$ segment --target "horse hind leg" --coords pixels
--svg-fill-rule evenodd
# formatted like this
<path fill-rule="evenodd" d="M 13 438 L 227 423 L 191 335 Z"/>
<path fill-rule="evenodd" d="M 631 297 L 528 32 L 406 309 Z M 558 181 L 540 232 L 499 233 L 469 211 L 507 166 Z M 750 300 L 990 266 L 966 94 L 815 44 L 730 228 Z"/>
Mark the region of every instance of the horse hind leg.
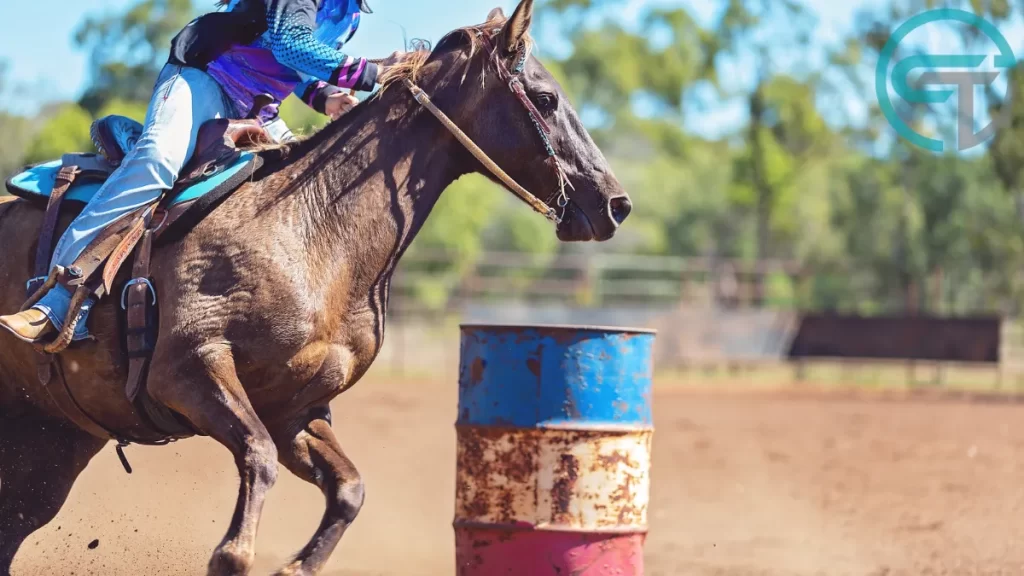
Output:
<path fill-rule="evenodd" d="M 326 498 L 326 509 L 320 524 L 310 541 L 295 557 L 292 562 L 277 572 L 276 576 L 311 576 L 319 573 L 344 534 L 359 512 L 364 500 L 364 484 L 353 463 L 344 454 L 331 428 L 329 407 L 324 406 L 312 410 L 290 427 L 272 431 L 278 447 L 280 462 L 297 476 L 320 487 Z"/>
<path fill-rule="evenodd" d="M 0 576 L 9 576 L 12 563 L 21 544 L 34 532 L 51 521 L 62 507 L 75 481 L 91 459 L 106 444 L 106 440 L 98 438 L 64 423 L 38 418 L 33 414 L 14 418 L 0 417 Z"/>

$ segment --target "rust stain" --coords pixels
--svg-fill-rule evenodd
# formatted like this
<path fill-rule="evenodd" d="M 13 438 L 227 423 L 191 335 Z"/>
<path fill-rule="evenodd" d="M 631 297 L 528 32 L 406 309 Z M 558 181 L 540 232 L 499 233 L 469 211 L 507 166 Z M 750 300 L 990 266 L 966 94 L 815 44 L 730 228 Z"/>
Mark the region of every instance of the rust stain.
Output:
<path fill-rule="evenodd" d="M 557 479 L 552 488 L 553 517 L 556 521 L 569 522 L 571 517 L 569 511 L 579 474 L 579 463 L 575 456 L 568 454 L 562 454 L 555 475 Z"/>
<path fill-rule="evenodd" d="M 465 471 L 465 475 L 460 473 L 457 482 L 457 499 L 465 515 L 472 518 L 486 515 L 490 508 L 488 494 L 485 486 L 475 485 L 472 480 L 478 478 L 486 478 L 480 474 L 486 474 L 487 466 L 483 444 L 478 436 L 471 434 L 461 435 L 457 457 L 460 469 Z"/>
<path fill-rule="evenodd" d="M 484 359 L 477 357 L 473 361 L 470 367 L 470 385 L 474 386 L 479 384 L 482 382 L 484 373 L 487 363 Z"/>
<path fill-rule="evenodd" d="M 634 469 L 639 467 L 638 463 L 630 459 L 628 453 L 621 451 L 614 451 L 613 453 L 600 455 L 597 457 L 597 461 L 602 468 L 607 469 L 614 468 L 616 465 L 621 464 Z"/>
<path fill-rule="evenodd" d="M 641 432 L 638 438 L 621 443 L 613 438 L 631 438 L 638 432 L 607 430 L 561 430 L 553 434 L 544 431 L 511 428 L 459 428 L 459 438 L 456 518 L 486 523 L 493 528 L 538 520 L 552 527 L 559 525 L 572 528 L 646 525 L 648 478 L 644 453 L 649 451 L 651 441 L 650 432 Z M 545 488 L 538 484 L 543 475 L 551 481 Z"/>
<path fill-rule="evenodd" d="M 516 511 L 513 491 L 505 491 L 500 499 L 497 499 L 494 503 L 494 507 L 496 508 L 497 518 L 504 522 L 511 521 L 516 518 Z"/>
<path fill-rule="evenodd" d="M 540 378 L 540 368 L 541 368 L 539 359 L 535 358 L 529 358 L 526 362 L 527 367 L 529 370 L 535 377 Z"/>
<path fill-rule="evenodd" d="M 459 449 L 457 453 L 457 506 L 463 518 L 484 519 L 489 522 L 515 522 L 523 504 L 517 505 L 517 501 L 526 495 L 509 490 L 509 486 L 530 486 L 535 484 L 539 439 L 530 435 L 528 431 L 503 428 L 462 428 L 458 431 Z"/>
<path fill-rule="evenodd" d="M 636 506 L 634 497 L 636 490 L 633 485 L 635 478 L 631 475 L 627 475 L 622 484 L 619 485 L 616 491 L 611 494 L 611 501 L 622 505 L 617 518 L 618 523 L 621 525 L 638 521 L 643 517 L 646 510 L 646 506 Z"/>
<path fill-rule="evenodd" d="M 524 483 L 530 480 L 536 470 L 535 456 L 536 448 L 532 442 L 516 442 L 514 450 L 507 454 L 504 462 L 500 463 L 504 476 L 513 481 L 519 483 Z"/>

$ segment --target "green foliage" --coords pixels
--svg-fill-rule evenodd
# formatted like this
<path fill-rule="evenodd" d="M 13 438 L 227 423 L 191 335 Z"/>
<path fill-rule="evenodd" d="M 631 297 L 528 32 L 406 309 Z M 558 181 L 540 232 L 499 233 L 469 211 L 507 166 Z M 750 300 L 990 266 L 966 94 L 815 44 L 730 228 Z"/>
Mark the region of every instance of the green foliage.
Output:
<path fill-rule="evenodd" d="M 428 266 L 432 276 L 415 287 L 414 292 L 421 302 L 430 308 L 438 309 L 445 305 L 452 289 L 478 259 L 483 247 L 483 231 L 494 217 L 495 209 L 501 199 L 500 190 L 488 180 L 479 175 L 470 175 L 462 178 L 450 186 L 443 194 L 418 235 L 409 249 L 409 254 L 442 255 L 446 257 L 444 261 Z"/>
<path fill-rule="evenodd" d="M 856 28 L 829 48 L 824 68 L 812 68 L 808 38 L 816 25 L 811 11 L 799 0 L 715 0 L 713 21 L 705 24 L 686 4 L 657 2 L 641 8 L 635 28 L 620 16 L 636 7 L 626 0 L 546 0 L 535 20 L 560 31 L 571 49 L 543 61 L 578 110 L 633 201 L 634 211 L 615 239 L 600 250 L 635 254 L 787 261 L 803 273 L 772 273 L 760 288 L 763 305 L 875 313 L 916 308 L 946 315 L 983 311 L 1020 312 L 1024 299 L 1024 243 L 1024 97 L 1006 101 L 995 94 L 985 94 L 990 111 L 1010 117 L 985 154 L 937 156 L 889 139 L 891 132 L 874 101 L 872 78 L 876 55 L 897 25 L 912 14 L 939 5 L 971 10 L 1004 25 L 1022 4 L 1002 0 L 896 0 L 858 14 Z M 92 118 L 116 112 L 142 121 L 154 79 L 166 57 L 168 40 L 196 13 L 192 0 L 140 0 L 123 12 L 88 17 L 77 30 L 75 43 L 90 54 L 91 85 L 78 105 L 57 105 L 32 120 L 0 112 L 0 174 L 7 174 L 24 162 L 54 159 L 67 151 L 89 150 L 88 126 Z M 562 253 L 588 248 L 558 244 L 550 224 L 485 177 L 466 176 L 446 191 L 409 251 L 423 269 L 412 289 L 421 304 L 441 309 L 487 251 L 533 253 L 536 267 L 524 272 L 494 271 L 509 286 L 525 286 L 539 278 L 576 281 L 551 265 Z M 745 103 L 747 115 L 738 129 L 709 140 L 684 129 L 726 98 Z M 290 96 L 280 113 L 296 134 L 310 134 L 328 121 Z M 942 110 L 919 106 L 904 111 L 921 130 L 948 131 L 955 118 Z M 851 98 L 869 113 L 865 123 L 843 125 L 843 111 Z M 964 46 L 981 46 L 986 40 L 964 26 L 955 28 Z M 580 304 L 601 304 L 601 291 L 589 284 L 580 293 Z M 755 78 L 734 78 L 738 60 L 754 66 Z M 1011 74 L 1015 94 L 1024 94 L 1024 67 Z M 0 66 L 0 95 L 6 89 Z"/>
<path fill-rule="evenodd" d="M 148 105 L 146 101 L 130 101 L 119 98 L 115 98 L 106 102 L 101 109 L 97 111 L 96 118 L 101 118 L 108 115 L 119 115 L 131 118 L 141 123 L 145 121 Z"/>
<path fill-rule="evenodd" d="M 0 180 L 5 180 L 22 167 L 23 153 L 32 137 L 34 130 L 33 122 L 26 118 L 0 110 L 0 134 L 4 134 L 0 141 Z M 0 98 L 9 96 L 11 89 L 7 76 L 8 63 L 0 59 Z M 0 188 L 0 195 L 6 194 L 6 190 Z"/>
<path fill-rule="evenodd" d="M 0 180 L 5 180 L 23 166 L 23 153 L 32 137 L 33 127 L 32 122 L 26 118 L 6 113 L 0 111 L 0 134 L 4 134 L 0 141 Z M 0 193 L 6 192 L 0 189 Z"/>
<path fill-rule="evenodd" d="M 1024 98 L 1018 97 L 1008 102 L 998 101 L 989 109 L 992 115 L 1007 115 L 1009 129 L 998 130 L 989 150 L 995 171 L 1005 187 L 1014 194 L 1024 195 Z M 1010 73 L 1010 80 L 1015 94 L 1024 95 L 1024 67 L 1019 63 Z"/>
<path fill-rule="evenodd" d="M 329 120 L 327 116 L 322 115 L 313 110 L 307 105 L 293 95 L 291 95 L 282 103 L 279 114 L 295 135 L 308 135 L 313 133 L 326 125 Z"/>
<path fill-rule="evenodd" d="M 81 101 L 82 106 L 93 114 L 99 111 L 107 101 L 114 99 L 145 102 L 149 100 L 157 75 L 167 59 L 170 40 L 196 15 L 192 0 L 143 0 L 121 12 L 87 17 L 75 32 L 74 40 L 77 46 L 89 52 L 92 82 Z"/>
<path fill-rule="evenodd" d="M 59 159 L 64 153 L 73 152 L 88 152 L 94 150 L 89 134 L 92 118 L 82 107 L 74 104 L 66 104 L 57 109 L 48 119 L 38 132 L 28 147 L 24 157 L 25 163 L 33 163 Z"/>
<path fill-rule="evenodd" d="M 551 223 L 538 215 L 531 209 L 503 189 L 499 189 L 496 185 L 490 185 L 497 192 L 487 192 L 491 194 L 499 194 L 505 196 L 496 205 L 499 216 L 494 218 L 484 237 L 485 248 L 496 251 L 506 251 L 523 252 L 549 256 L 555 254 L 558 248 L 558 241 L 552 229 Z"/>

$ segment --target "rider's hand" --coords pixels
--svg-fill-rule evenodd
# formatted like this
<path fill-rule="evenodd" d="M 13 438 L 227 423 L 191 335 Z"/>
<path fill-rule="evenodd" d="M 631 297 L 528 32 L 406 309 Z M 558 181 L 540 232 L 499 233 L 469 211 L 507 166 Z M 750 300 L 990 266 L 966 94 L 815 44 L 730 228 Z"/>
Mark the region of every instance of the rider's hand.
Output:
<path fill-rule="evenodd" d="M 336 120 L 341 116 L 346 113 L 359 104 L 359 100 L 353 95 L 347 92 L 338 92 L 328 96 L 325 105 L 325 112 L 332 120 Z"/>

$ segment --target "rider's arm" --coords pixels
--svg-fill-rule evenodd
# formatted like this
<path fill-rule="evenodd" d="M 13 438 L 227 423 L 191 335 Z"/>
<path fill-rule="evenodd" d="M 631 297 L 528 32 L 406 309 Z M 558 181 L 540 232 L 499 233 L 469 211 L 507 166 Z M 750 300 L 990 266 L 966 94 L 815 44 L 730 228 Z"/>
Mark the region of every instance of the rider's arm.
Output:
<path fill-rule="evenodd" d="M 372 90 L 377 80 L 377 66 L 363 58 L 352 58 L 317 39 L 313 33 L 316 21 L 317 0 L 268 0 L 267 17 L 267 35 L 272 53 L 279 62 L 301 73 L 342 88 L 352 88 L 362 91 Z"/>
<path fill-rule="evenodd" d="M 311 108 L 321 114 L 327 114 L 325 109 L 328 96 L 345 90 L 323 81 L 314 78 L 305 80 L 297 85 L 294 91 L 295 96 L 301 100 Z"/>

